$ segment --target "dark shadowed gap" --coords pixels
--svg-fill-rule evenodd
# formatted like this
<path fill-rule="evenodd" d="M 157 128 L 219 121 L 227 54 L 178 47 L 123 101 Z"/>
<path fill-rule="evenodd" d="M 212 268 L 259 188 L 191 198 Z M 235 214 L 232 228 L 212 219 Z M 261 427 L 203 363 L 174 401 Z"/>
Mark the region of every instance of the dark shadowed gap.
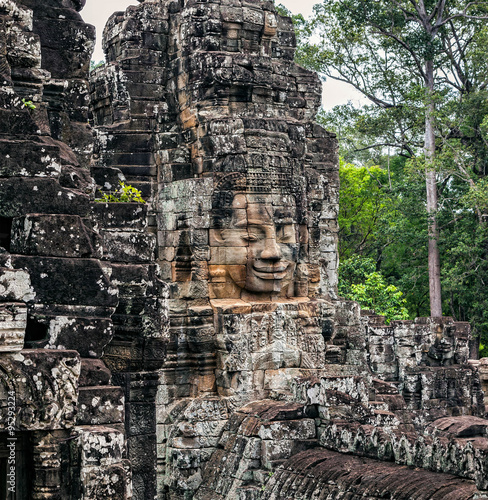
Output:
<path fill-rule="evenodd" d="M 0 246 L 4 248 L 8 251 L 10 251 L 11 238 L 12 218 L 4 217 L 0 217 Z"/>
<path fill-rule="evenodd" d="M 28 433 L 16 433 L 14 437 L 16 438 L 14 447 L 11 455 L 10 448 L 6 446 L 13 443 L 7 440 L 8 436 L 6 433 L 0 435 L 0 500 L 30 500 L 32 469 L 33 471 L 32 454 L 32 448 Z M 8 476 L 11 466 L 15 467 L 15 476 Z M 15 487 L 9 482 L 15 477 Z M 12 489 L 16 490 L 13 493 Z M 12 466 L 13 460 L 15 461 Z"/>
<path fill-rule="evenodd" d="M 41 347 L 47 341 L 49 328 L 47 324 L 42 323 L 36 318 L 32 316 L 28 315 L 25 336 L 25 344 L 26 348 L 32 348 Z"/>

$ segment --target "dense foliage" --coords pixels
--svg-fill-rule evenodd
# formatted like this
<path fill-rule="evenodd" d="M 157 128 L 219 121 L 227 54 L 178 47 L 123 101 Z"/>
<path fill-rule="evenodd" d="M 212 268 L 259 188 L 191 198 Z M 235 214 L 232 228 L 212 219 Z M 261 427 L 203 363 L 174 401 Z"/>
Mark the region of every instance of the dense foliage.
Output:
<path fill-rule="evenodd" d="M 401 291 L 393 285 L 387 283 L 384 277 L 379 272 L 375 271 L 375 263 L 373 259 L 365 258 L 356 255 L 342 261 L 339 268 L 339 281 L 338 290 L 341 297 L 359 302 L 362 308 L 367 309 L 374 310 L 376 314 L 384 315 L 388 323 L 392 320 L 399 320 L 408 319 L 408 311 L 406 308 L 406 301 Z"/>
<path fill-rule="evenodd" d="M 90 63 L 90 72 L 91 72 L 100 67 L 103 66 L 104 62 L 104 61 L 98 61 L 91 60 Z"/>
<path fill-rule="evenodd" d="M 390 223 L 393 219 L 394 201 L 391 196 L 389 188 L 391 178 L 385 170 L 377 166 L 357 166 L 350 163 L 346 163 L 341 160 L 339 169 L 340 181 L 339 235 L 341 243 L 339 250 L 340 260 L 357 255 L 370 255 L 377 261 L 381 261 L 383 249 L 389 244 L 388 232 Z"/>
<path fill-rule="evenodd" d="M 339 216 L 340 292 L 344 297 L 356 300 L 365 308 L 374 309 L 390 319 L 405 319 L 405 312 L 401 307 L 406 307 L 409 318 L 429 315 L 428 276 L 426 265 L 428 239 L 423 178 L 405 158 L 397 156 L 390 158 L 380 158 L 380 166 L 365 167 L 340 162 L 340 209 Z M 440 232 L 439 244 L 440 248 L 443 295 L 443 313 L 461 321 L 470 321 L 478 333 L 488 340 L 488 225 L 479 219 L 476 206 L 484 210 L 487 200 L 485 195 L 486 183 L 480 180 L 480 187 L 471 188 L 469 184 L 453 176 L 447 176 L 439 189 L 440 207 L 438 217 Z M 402 304 L 396 310 L 397 316 L 387 313 L 385 308 L 380 308 L 367 298 L 372 290 L 363 288 L 343 288 L 344 283 L 371 287 L 371 280 L 367 283 L 368 277 L 374 272 L 380 273 L 384 283 L 404 292 Z M 352 263 L 356 267 L 366 266 L 368 273 L 355 273 L 353 281 L 350 276 Z M 359 262 L 366 261 L 367 265 Z"/>

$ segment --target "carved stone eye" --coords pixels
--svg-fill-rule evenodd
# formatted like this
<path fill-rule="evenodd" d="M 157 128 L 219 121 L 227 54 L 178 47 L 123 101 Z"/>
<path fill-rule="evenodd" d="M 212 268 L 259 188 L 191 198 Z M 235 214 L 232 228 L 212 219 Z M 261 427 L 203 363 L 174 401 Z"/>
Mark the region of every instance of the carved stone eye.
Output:
<path fill-rule="evenodd" d="M 255 242 L 260 240 L 266 237 L 265 233 L 264 232 L 261 228 L 257 227 L 251 227 L 248 231 L 246 235 L 245 234 L 244 239 L 251 242 Z"/>
<path fill-rule="evenodd" d="M 245 241 L 254 242 L 259 240 L 258 236 L 255 234 L 248 233 L 242 237 Z"/>
<path fill-rule="evenodd" d="M 295 240 L 295 232 L 294 225 L 292 224 L 287 224 L 285 225 L 281 225 L 277 226 L 277 238 L 280 242 L 285 243 L 293 243 Z"/>

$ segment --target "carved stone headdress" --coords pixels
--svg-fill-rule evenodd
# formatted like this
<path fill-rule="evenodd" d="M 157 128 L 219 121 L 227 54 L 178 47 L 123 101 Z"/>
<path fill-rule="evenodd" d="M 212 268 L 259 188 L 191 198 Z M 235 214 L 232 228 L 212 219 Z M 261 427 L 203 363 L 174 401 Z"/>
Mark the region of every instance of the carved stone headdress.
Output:
<path fill-rule="evenodd" d="M 300 181 L 304 179 L 300 177 L 292 177 L 287 174 L 279 172 L 259 171 L 248 171 L 247 173 L 235 172 L 222 176 L 216 184 L 212 198 L 212 211 L 214 215 L 214 227 L 222 227 L 225 223 L 232 215 L 232 205 L 235 194 L 263 195 L 267 194 L 285 197 L 293 196 L 294 204 L 297 208 L 297 223 L 302 221 L 304 213 L 300 210 L 305 192 L 305 186 Z M 285 199 L 284 203 L 289 203 Z"/>

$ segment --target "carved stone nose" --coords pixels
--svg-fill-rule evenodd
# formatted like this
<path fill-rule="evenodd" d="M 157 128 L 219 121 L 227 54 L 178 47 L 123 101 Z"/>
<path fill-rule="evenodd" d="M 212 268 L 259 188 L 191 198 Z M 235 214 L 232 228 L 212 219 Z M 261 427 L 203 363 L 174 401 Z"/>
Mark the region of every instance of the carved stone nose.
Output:
<path fill-rule="evenodd" d="M 261 259 L 272 260 L 281 260 L 282 256 L 280 248 L 275 239 L 266 239 L 265 247 L 261 254 Z"/>

